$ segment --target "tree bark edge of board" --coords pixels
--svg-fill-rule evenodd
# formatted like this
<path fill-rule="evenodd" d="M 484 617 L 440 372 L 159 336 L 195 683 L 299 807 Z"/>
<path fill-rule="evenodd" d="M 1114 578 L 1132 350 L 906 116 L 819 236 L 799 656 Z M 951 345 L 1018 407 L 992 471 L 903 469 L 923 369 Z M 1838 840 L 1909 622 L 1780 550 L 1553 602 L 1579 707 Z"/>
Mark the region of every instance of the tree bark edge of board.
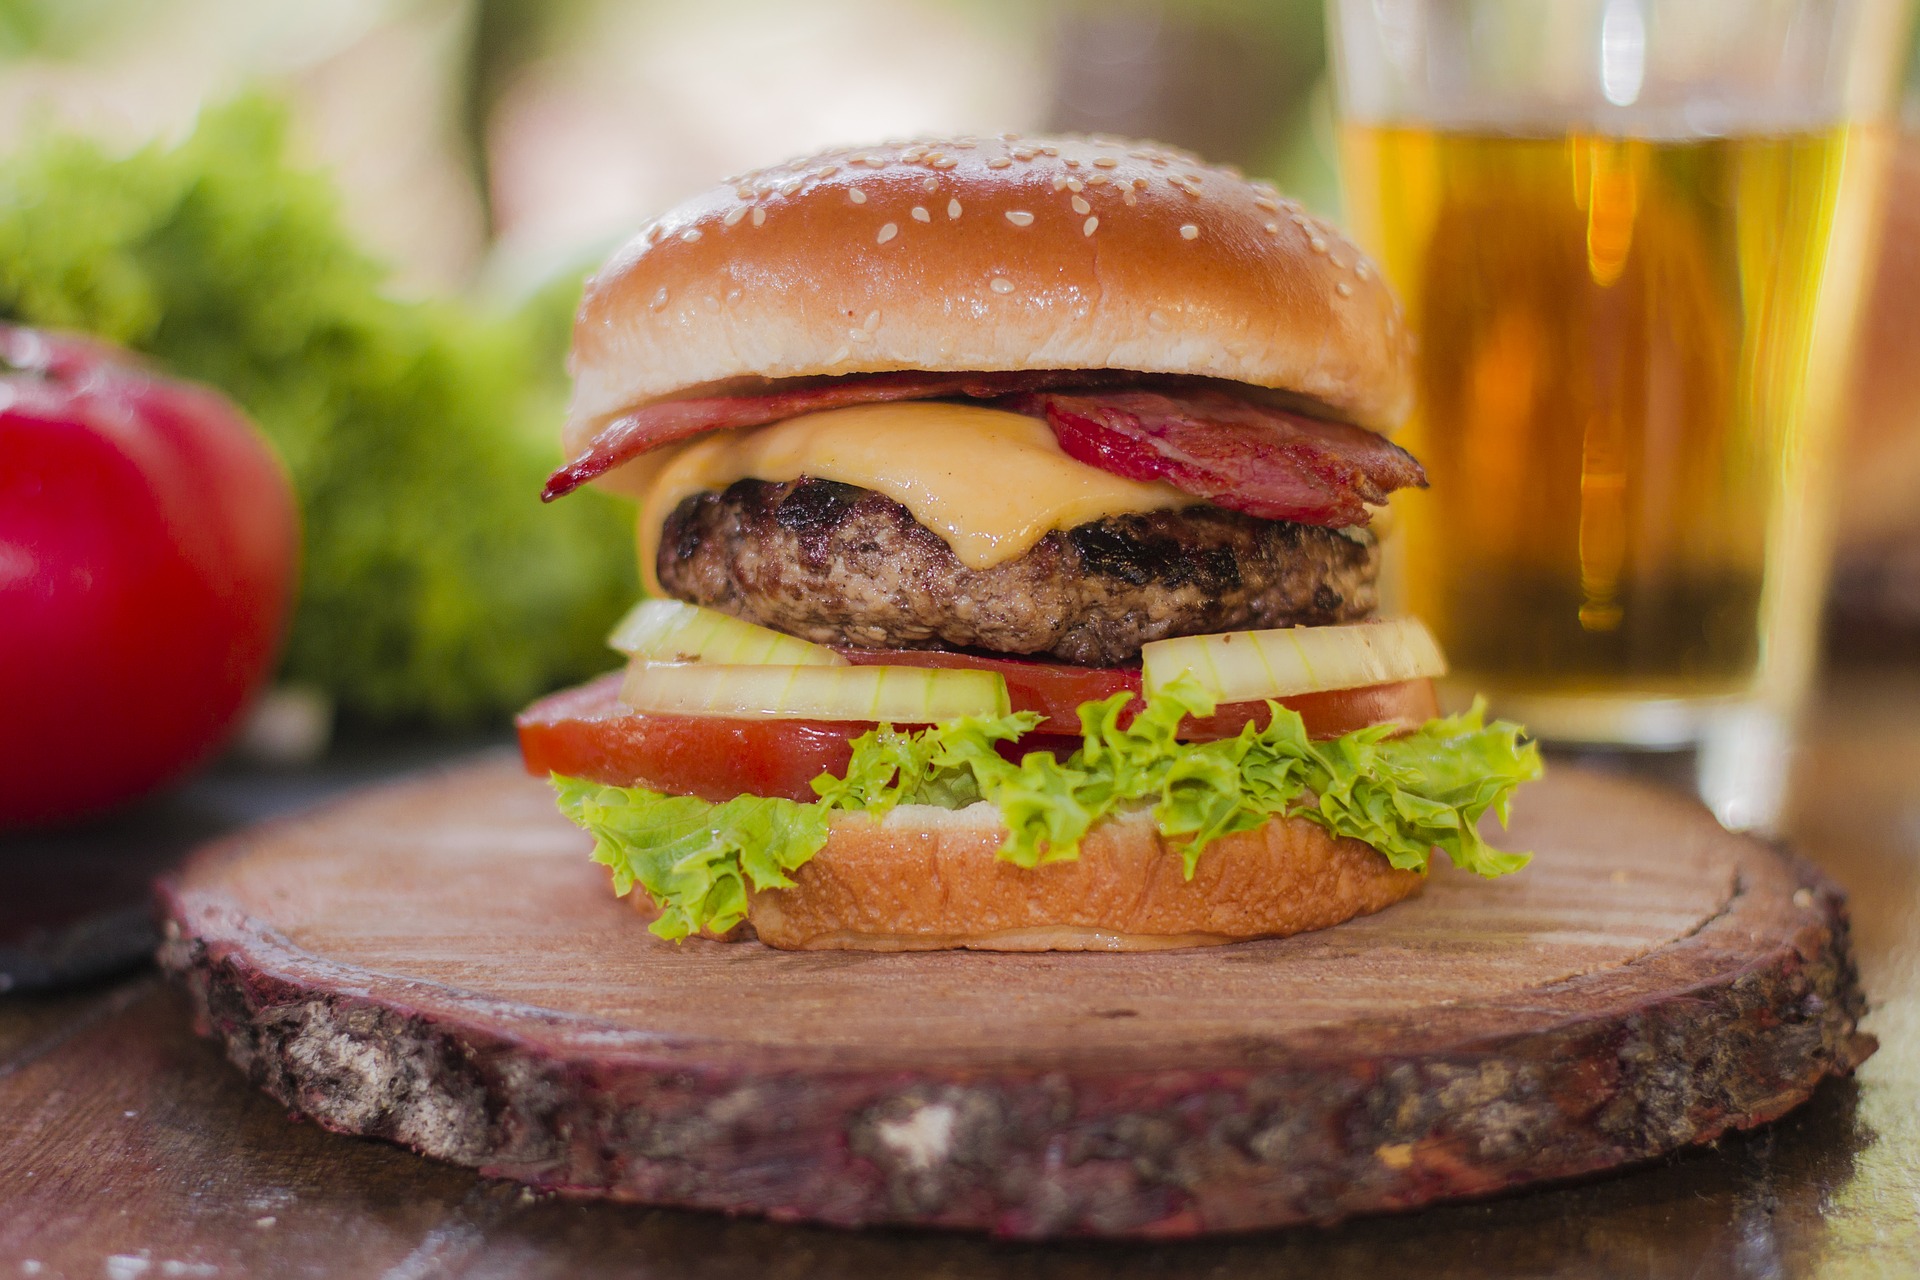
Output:
<path fill-rule="evenodd" d="M 906 1224 L 982 1230 L 998 1235 L 1175 1237 L 1316 1223 L 1476 1196 L 1632 1164 L 1773 1120 L 1806 1099 L 1824 1077 L 1849 1074 L 1875 1047 L 1857 1027 L 1865 1006 L 1852 956 L 1843 893 L 1812 866 L 1783 853 L 1796 884 L 1794 922 L 1746 959 L 1664 995 L 1513 1035 L 1400 1057 L 1388 1045 L 1356 1043 L 1348 1058 L 1197 1071 L 978 1073 L 757 1070 L 751 1057 L 693 1068 L 625 1053 L 554 1053 L 534 1035 L 445 1019 L 261 964 L 240 928 L 210 928 L 175 888 L 162 888 L 163 964 L 184 986 L 197 1024 L 267 1094 L 327 1129 L 396 1141 L 424 1154 L 559 1193 L 848 1225 Z"/>

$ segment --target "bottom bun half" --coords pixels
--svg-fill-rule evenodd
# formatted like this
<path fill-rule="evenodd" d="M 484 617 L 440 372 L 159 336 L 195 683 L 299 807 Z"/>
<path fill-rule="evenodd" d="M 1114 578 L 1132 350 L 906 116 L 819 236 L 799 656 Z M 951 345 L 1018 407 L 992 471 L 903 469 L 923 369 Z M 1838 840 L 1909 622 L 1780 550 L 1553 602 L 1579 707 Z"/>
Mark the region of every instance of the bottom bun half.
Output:
<path fill-rule="evenodd" d="M 1282 819 L 1212 842 L 1187 880 L 1178 848 L 1162 838 L 1147 811 L 1102 822 L 1083 840 L 1079 859 L 1023 868 L 995 856 L 1006 834 L 996 809 L 980 803 L 962 811 L 904 805 L 878 822 L 861 814 L 837 817 L 827 844 L 793 875 L 793 888 L 753 892 L 748 923 L 729 937 L 753 936 L 776 948 L 890 951 L 964 948 L 1008 951 L 1161 949 L 1210 945 L 1317 930 L 1382 909 L 1417 892 L 1425 879 L 1421 872 L 1394 869 L 1378 850 L 1299 819 Z M 651 916 L 653 904 L 636 891 L 635 907 Z"/>

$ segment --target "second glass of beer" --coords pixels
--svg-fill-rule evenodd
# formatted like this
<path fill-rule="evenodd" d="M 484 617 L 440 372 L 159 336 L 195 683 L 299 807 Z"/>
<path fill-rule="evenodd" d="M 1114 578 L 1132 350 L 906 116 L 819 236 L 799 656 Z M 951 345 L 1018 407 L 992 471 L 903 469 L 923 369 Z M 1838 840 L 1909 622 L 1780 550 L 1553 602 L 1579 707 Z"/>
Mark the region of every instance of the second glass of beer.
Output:
<path fill-rule="evenodd" d="M 1766 826 L 1777 803 L 1786 736 L 1812 674 L 1824 577 L 1827 469 L 1863 268 L 1872 250 L 1883 132 L 1907 16 L 1898 0 L 1330 0 L 1348 218 L 1400 291 L 1421 344 L 1418 410 L 1402 439 L 1429 469 L 1432 489 L 1395 498 L 1392 579 L 1402 606 L 1435 628 L 1460 678 L 1549 741 L 1699 750 L 1701 791 L 1727 822 Z"/>

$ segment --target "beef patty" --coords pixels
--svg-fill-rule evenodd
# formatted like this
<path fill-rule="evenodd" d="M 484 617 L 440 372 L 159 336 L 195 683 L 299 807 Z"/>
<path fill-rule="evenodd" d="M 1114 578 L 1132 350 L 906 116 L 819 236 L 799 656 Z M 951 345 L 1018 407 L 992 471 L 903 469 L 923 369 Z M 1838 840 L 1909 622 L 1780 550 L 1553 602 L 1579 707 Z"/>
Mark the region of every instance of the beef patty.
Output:
<path fill-rule="evenodd" d="M 784 484 L 750 480 L 685 499 L 666 520 L 656 568 L 662 584 L 672 595 L 810 640 L 867 648 L 970 647 L 1011 654 L 1045 655 L 1080 665 L 1113 665 L 1133 660 L 1145 642 L 1185 634 L 1359 620 L 1375 608 L 1378 550 L 1371 536 L 1258 518 L 1206 506 L 1111 517 L 1050 533 L 1023 555 L 985 570 L 967 569 L 941 537 L 916 522 L 906 508 L 875 491 L 804 477 Z"/>

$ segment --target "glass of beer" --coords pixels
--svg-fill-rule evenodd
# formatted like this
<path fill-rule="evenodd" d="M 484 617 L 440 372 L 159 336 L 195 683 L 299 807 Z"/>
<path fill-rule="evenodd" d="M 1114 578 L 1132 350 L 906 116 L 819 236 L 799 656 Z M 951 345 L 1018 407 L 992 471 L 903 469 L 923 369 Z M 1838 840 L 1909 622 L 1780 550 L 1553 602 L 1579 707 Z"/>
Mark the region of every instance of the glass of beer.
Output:
<path fill-rule="evenodd" d="M 1401 440 L 1426 464 L 1433 487 L 1394 498 L 1389 589 L 1440 636 L 1462 688 L 1478 688 L 1548 742 L 1696 751 L 1702 795 L 1732 825 L 1767 826 L 1777 804 L 1788 733 L 1813 671 L 1826 559 L 1827 474 L 1860 284 L 1872 251 L 1888 115 L 1908 25 L 1903 0 L 1329 0 L 1348 222 L 1399 290 L 1420 343 L 1418 408 Z"/>

